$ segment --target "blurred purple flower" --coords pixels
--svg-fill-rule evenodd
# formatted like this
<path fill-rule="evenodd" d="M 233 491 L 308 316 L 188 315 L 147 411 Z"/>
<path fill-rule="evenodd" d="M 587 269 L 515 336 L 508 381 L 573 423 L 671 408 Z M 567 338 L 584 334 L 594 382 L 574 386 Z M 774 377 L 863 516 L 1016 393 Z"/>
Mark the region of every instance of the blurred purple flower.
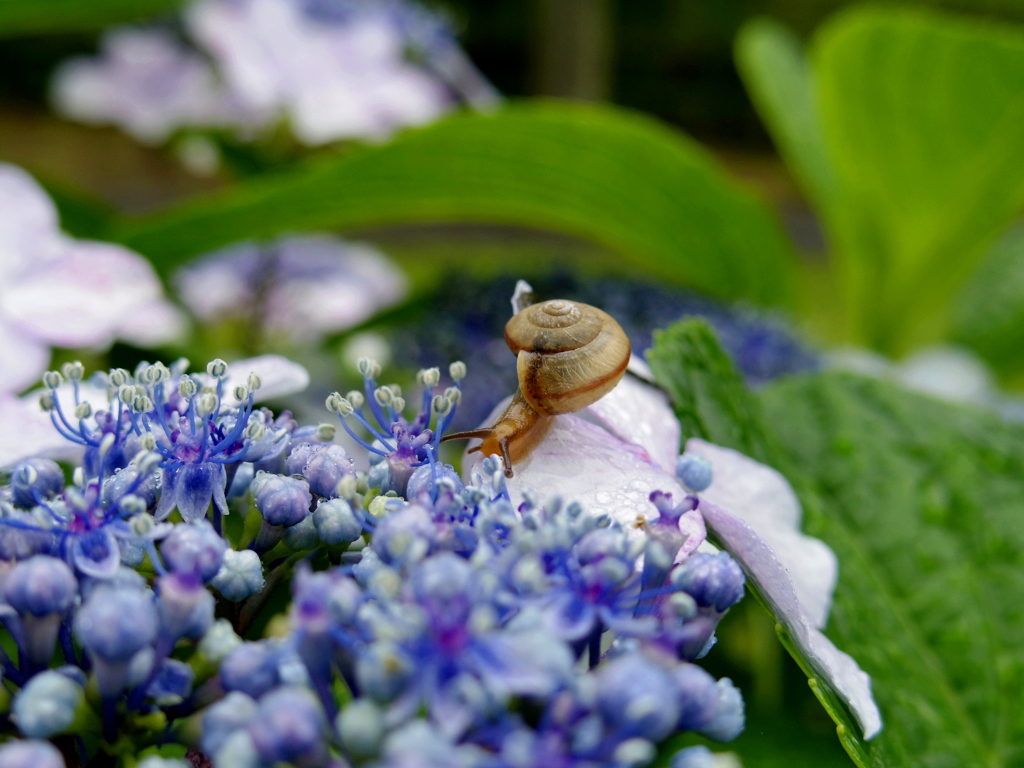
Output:
<path fill-rule="evenodd" d="M 199 319 L 210 322 L 252 313 L 254 306 L 262 306 L 261 320 L 267 332 L 304 344 L 314 343 L 323 335 L 352 327 L 403 298 L 407 289 L 405 277 L 384 255 L 370 246 L 350 243 L 329 235 L 287 236 L 268 244 L 244 243 L 213 253 L 181 269 L 174 279 L 181 300 Z"/>
<path fill-rule="evenodd" d="M 298 141 L 314 146 L 345 138 L 383 139 L 402 127 L 429 123 L 461 101 L 480 107 L 493 105 L 499 96 L 461 50 L 441 17 L 409 0 L 198 0 L 185 11 L 185 29 L 213 63 L 162 29 L 118 28 L 106 34 L 99 57 L 73 59 L 59 69 L 53 84 L 53 100 L 61 113 L 87 123 L 117 125 L 144 143 L 161 143 L 179 128 L 234 128 L 250 133 L 272 127 L 282 117 L 287 118 Z"/>
<path fill-rule="evenodd" d="M 224 127 L 252 122 L 255 118 L 234 101 L 206 60 L 164 30 L 121 27 L 110 30 L 102 37 L 100 54 L 96 57 L 80 57 L 65 62 L 57 71 L 53 84 L 52 98 L 58 112 L 71 119 L 94 125 L 114 124 L 144 144 L 161 144 L 179 127 Z"/>
<path fill-rule="evenodd" d="M 60 231 L 56 208 L 41 187 L 25 172 L 14 165 L 0 164 L 0 396 L 17 392 L 37 380 L 49 361 L 49 346 L 73 348 L 103 348 L 117 339 L 144 346 L 157 345 L 178 338 L 185 328 L 181 313 L 163 298 L 161 285 L 148 261 L 119 245 L 70 238 Z"/>

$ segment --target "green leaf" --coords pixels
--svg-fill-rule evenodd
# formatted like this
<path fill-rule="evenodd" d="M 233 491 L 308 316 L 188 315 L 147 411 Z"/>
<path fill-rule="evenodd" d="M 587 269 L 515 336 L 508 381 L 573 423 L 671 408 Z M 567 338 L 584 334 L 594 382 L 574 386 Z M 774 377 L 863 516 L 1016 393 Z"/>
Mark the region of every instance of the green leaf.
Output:
<path fill-rule="evenodd" d="M 343 231 L 374 226 L 416 223 L 482 222 L 557 231 L 592 241 L 621 255 L 623 264 L 722 297 L 776 304 L 788 300 L 795 265 L 791 251 L 777 223 L 759 200 L 724 177 L 710 157 L 694 141 L 645 117 L 611 107 L 552 103 L 519 103 L 489 115 L 463 113 L 426 128 L 405 133 L 390 143 L 321 157 L 299 169 L 241 185 L 229 191 L 193 201 L 177 209 L 125 224 L 120 233 L 123 242 L 150 257 L 164 274 L 194 255 L 240 239 L 272 236 L 288 230 L 330 229 Z"/>
<path fill-rule="evenodd" d="M 1019 127 L 1024 119 L 1024 36 L 1017 29 L 919 12 L 866 8 L 842 13 L 816 34 L 811 57 L 827 152 L 837 181 L 837 208 L 843 212 L 830 231 L 847 296 L 854 338 L 897 353 L 944 330 L 948 301 L 979 263 L 991 243 L 1024 206 L 1024 141 Z"/>
<path fill-rule="evenodd" d="M 805 193 L 824 214 L 832 205 L 835 193 L 834 173 L 826 153 L 811 71 L 801 41 L 782 24 L 769 19 L 759 18 L 746 23 L 741 29 L 734 44 L 737 67 L 746 87 L 778 150 L 798 179 Z"/>
<path fill-rule="evenodd" d="M 133 22 L 173 8 L 181 4 L 180 0 L 0 0 L 0 38 L 34 34 L 49 34 L 99 30 L 111 24 Z"/>
<path fill-rule="evenodd" d="M 826 634 L 869 673 L 884 722 L 882 733 L 867 743 L 855 738 L 856 730 L 839 709 L 827 707 L 840 724 L 840 737 L 861 766 L 1015 766 L 1024 758 L 1024 720 L 1019 692 L 1024 684 L 1024 530 L 1021 524 L 1021 500 L 1024 496 L 1024 427 L 1007 424 L 986 413 L 933 400 L 886 383 L 835 373 L 796 377 L 771 384 L 753 403 L 719 353 L 708 349 L 707 331 L 693 322 L 663 332 L 651 356 L 652 368 L 673 397 L 685 433 L 745 451 L 782 471 L 796 488 L 804 508 L 805 531 L 826 541 L 840 558 L 840 579 Z"/>
<path fill-rule="evenodd" d="M 765 425 L 761 407 L 746 388 L 738 372 L 719 345 L 712 331 L 703 320 L 683 320 L 656 334 L 654 345 L 646 356 L 657 381 L 669 394 L 682 428 L 683 443 L 691 437 L 699 437 L 722 446 L 740 451 L 764 463 L 774 466 L 783 454 Z M 860 727 L 828 683 L 819 679 L 812 664 L 785 628 L 786 619 L 774 615 L 772 605 L 751 580 L 747 587 L 775 621 L 775 628 L 783 645 L 804 671 L 815 694 L 828 714 L 836 722 L 839 740 L 859 766 L 869 765 Z"/>
<path fill-rule="evenodd" d="M 767 416 L 786 449 L 778 463 L 796 483 L 805 507 L 806 532 L 824 539 L 839 555 L 841 577 L 827 633 L 870 674 L 885 725 L 882 734 L 867 745 L 873 764 L 895 766 L 1019 766 L 1024 755 L 1024 730 L 1019 693 L 1024 682 L 1024 564 L 1024 528 L 1020 524 L 1020 499 L 1024 497 L 1024 428 L 1006 424 L 986 414 L 907 393 L 889 384 L 838 374 L 826 374 L 780 382 L 762 393 Z"/>
<path fill-rule="evenodd" d="M 663 330 L 655 331 L 653 345 L 645 355 L 657 382 L 669 393 L 685 439 L 691 437 L 701 437 L 724 447 L 733 448 L 763 463 L 770 461 L 773 451 L 759 405 L 754 401 L 730 359 L 718 343 L 714 333 L 703 319 L 684 319 Z"/>
<path fill-rule="evenodd" d="M 1015 227 L 998 241 L 982 265 L 964 288 L 954 305 L 952 333 L 954 340 L 974 349 L 1003 374 L 1011 376 L 1024 374 L 1024 360 L 1020 353 L 1024 340 L 1024 227 Z"/>

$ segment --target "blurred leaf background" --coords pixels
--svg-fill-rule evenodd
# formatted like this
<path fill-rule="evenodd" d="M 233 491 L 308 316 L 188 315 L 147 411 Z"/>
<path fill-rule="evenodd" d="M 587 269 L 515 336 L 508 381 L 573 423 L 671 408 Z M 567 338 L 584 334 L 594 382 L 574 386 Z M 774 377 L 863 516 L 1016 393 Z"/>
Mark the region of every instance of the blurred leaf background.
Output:
<path fill-rule="evenodd" d="M 672 1 L 552 0 L 435 3 L 455 18 L 467 53 L 511 102 L 492 114 L 458 114 L 383 144 L 253 156 L 240 149 L 213 178 L 192 177 L 165 151 L 141 147 L 113 129 L 86 128 L 58 120 L 47 109 L 45 92 L 53 66 L 73 54 L 95 51 L 98 32 L 111 24 L 172 16 L 178 4 L 167 0 L 0 0 L 0 160 L 19 163 L 47 185 L 71 234 L 121 241 L 151 259 L 163 278 L 197 255 L 242 239 L 315 229 L 338 231 L 379 243 L 407 269 L 421 305 L 450 275 L 537 274 L 559 269 L 678 285 L 718 298 L 782 311 L 820 346 L 855 344 L 898 358 L 928 344 L 953 340 L 981 354 L 1008 387 L 1024 381 L 1024 232 L 1018 226 L 1024 195 L 1024 6 L 1008 1 L 907 3 L 861 7 L 842 2 L 747 0 L 725 4 Z M 745 417 L 719 413 L 717 438 L 787 470 L 809 510 L 809 529 L 839 551 L 844 570 L 831 633 L 872 672 L 887 728 L 873 744 L 851 746 L 865 765 L 1019 765 L 1024 750 L 1010 691 L 1019 679 L 1017 617 L 973 593 L 1023 596 L 1013 532 L 1022 486 L 1018 464 L 1019 429 L 877 385 L 830 374 L 775 384 L 758 395 Z M 749 730 L 733 747 L 747 766 L 850 764 L 798 666 L 781 652 L 769 620 L 748 604 L 722 627 L 724 653 L 708 659 L 714 672 L 733 675 L 748 693 Z M 707 401 L 677 408 L 715 407 L 714 389 L 733 379 L 711 357 Z M 745 389 L 734 381 L 718 392 L 733 404 Z M 986 633 L 972 637 L 968 618 Z"/>

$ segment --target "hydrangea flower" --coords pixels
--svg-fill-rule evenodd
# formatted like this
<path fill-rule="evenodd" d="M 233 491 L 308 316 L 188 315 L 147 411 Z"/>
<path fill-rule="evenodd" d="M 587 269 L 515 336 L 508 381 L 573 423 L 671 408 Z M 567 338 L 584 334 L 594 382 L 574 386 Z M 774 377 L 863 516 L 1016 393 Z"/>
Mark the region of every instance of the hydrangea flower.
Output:
<path fill-rule="evenodd" d="M 228 127 L 242 125 L 256 118 L 231 100 L 231 92 L 224 89 L 212 67 L 204 57 L 185 46 L 166 30 L 119 27 L 103 34 L 99 55 L 94 58 L 76 58 L 64 63 L 54 75 L 52 98 L 58 112 L 67 118 L 94 125 L 115 124 L 142 143 L 161 144 L 173 133 L 181 127 Z"/>
<path fill-rule="evenodd" d="M 57 71 L 51 95 L 59 112 L 89 124 L 116 124 L 143 142 L 159 143 L 180 128 L 235 128 L 245 139 L 286 117 L 296 138 L 305 145 L 319 145 L 344 138 L 384 138 L 403 126 L 426 124 L 452 108 L 458 100 L 483 108 L 497 102 L 496 93 L 461 50 L 444 20 L 410 0 L 197 0 L 185 12 L 183 25 L 207 58 L 160 29 L 115 29 L 105 36 L 99 57 L 72 59 Z"/>
<path fill-rule="evenodd" d="M 14 165 L 0 164 L 0 398 L 6 398 L 38 380 L 48 361 L 50 346 L 104 348 L 117 339 L 144 346 L 154 346 L 178 338 L 185 328 L 180 312 L 164 299 L 160 283 L 151 266 L 141 256 L 115 244 L 73 239 L 60 231 L 56 208 L 41 187 L 26 173 Z"/>
<path fill-rule="evenodd" d="M 401 300 L 406 292 L 406 281 L 401 272 L 381 253 L 371 246 L 347 242 L 329 235 L 286 236 L 270 243 L 242 243 L 196 260 L 179 270 L 174 280 L 179 296 L 196 317 L 209 323 L 242 316 L 251 320 L 254 306 L 259 307 L 261 322 L 266 333 L 303 345 L 315 344 L 326 334 L 348 329 Z"/>
<path fill-rule="evenodd" d="M 686 448 L 709 462 L 716 478 L 699 501 L 700 524 L 684 514 L 674 517 L 681 539 L 698 540 L 705 520 L 727 543 L 787 626 L 815 669 L 849 704 L 868 739 L 881 729 L 881 719 L 870 693 L 870 680 L 851 657 L 837 650 L 819 630 L 825 625 L 837 576 L 837 560 L 826 544 L 799 532 L 801 509 L 792 488 L 781 474 L 736 452 L 691 439 Z M 628 373 L 612 392 L 579 413 L 557 416 L 549 433 L 515 469 L 515 476 L 508 481 L 508 491 L 514 505 L 534 493 L 541 498 L 559 496 L 577 497 L 592 514 L 610 516 L 638 536 L 657 519 L 644 505 L 647 499 L 658 501 L 659 516 L 678 508 L 660 500 L 665 493 L 678 500 L 690 495 L 675 472 L 676 468 L 693 483 L 694 469 L 691 462 L 677 463 L 680 429 L 665 394 L 647 382 L 653 380 L 645 365 L 634 357 Z M 484 458 L 466 453 L 463 473 L 469 475 L 483 467 Z M 507 403 L 501 403 L 484 423 L 491 424 Z M 517 289 L 513 309 L 523 291 Z"/>

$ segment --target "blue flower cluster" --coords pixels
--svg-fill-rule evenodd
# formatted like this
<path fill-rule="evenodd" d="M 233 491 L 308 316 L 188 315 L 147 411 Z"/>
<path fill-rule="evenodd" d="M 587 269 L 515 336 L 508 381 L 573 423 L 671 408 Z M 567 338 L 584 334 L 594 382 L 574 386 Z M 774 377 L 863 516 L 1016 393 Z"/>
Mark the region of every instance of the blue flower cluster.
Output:
<path fill-rule="evenodd" d="M 513 507 L 498 457 L 486 459 L 467 486 L 435 453 L 460 399 L 465 365 L 451 365 L 452 386 L 441 391 L 439 369 L 420 371 L 421 409 L 409 419 L 399 387 L 378 385 L 379 366 L 363 360 L 364 389 L 328 398 L 327 407 L 373 460 L 362 473 L 326 425 L 299 427 L 290 417 L 254 407 L 258 376 L 232 388 L 235 405 L 225 405 L 228 366 L 214 360 L 204 377 L 189 377 L 183 363 L 109 372 L 107 408 L 97 411 L 80 395 L 81 366 L 47 374 L 43 403 L 57 429 L 84 449 L 68 483 L 60 465 L 34 457 L 16 466 L 0 489 L 0 619 L 14 640 L 14 653 L 1 652 L 0 708 L 23 739 L 0 745 L 0 766 L 65 764 L 61 751 L 87 766 L 177 742 L 221 768 L 380 766 L 582 767 L 646 765 L 669 735 L 690 730 L 724 742 L 741 733 L 744 702 L 729 679 L 717 680 L 694 662 L 711 649 L 718 620 L 744 595 L 744 574 L 726 553 L 680 555 L 679 518 L 697 509 L 695 494 L 677 502 L 655 492 L 647 530 L 627 529 L 574 503 L 531 495 Z M 704 461 L 684 456 L 677 473 L 694 494 L 711 481 Z M 288 613 L 274 616 L 273 598 L 291 585 Z M 684 749 L 676 763 L 686 766 L 700 755 Z"/>

